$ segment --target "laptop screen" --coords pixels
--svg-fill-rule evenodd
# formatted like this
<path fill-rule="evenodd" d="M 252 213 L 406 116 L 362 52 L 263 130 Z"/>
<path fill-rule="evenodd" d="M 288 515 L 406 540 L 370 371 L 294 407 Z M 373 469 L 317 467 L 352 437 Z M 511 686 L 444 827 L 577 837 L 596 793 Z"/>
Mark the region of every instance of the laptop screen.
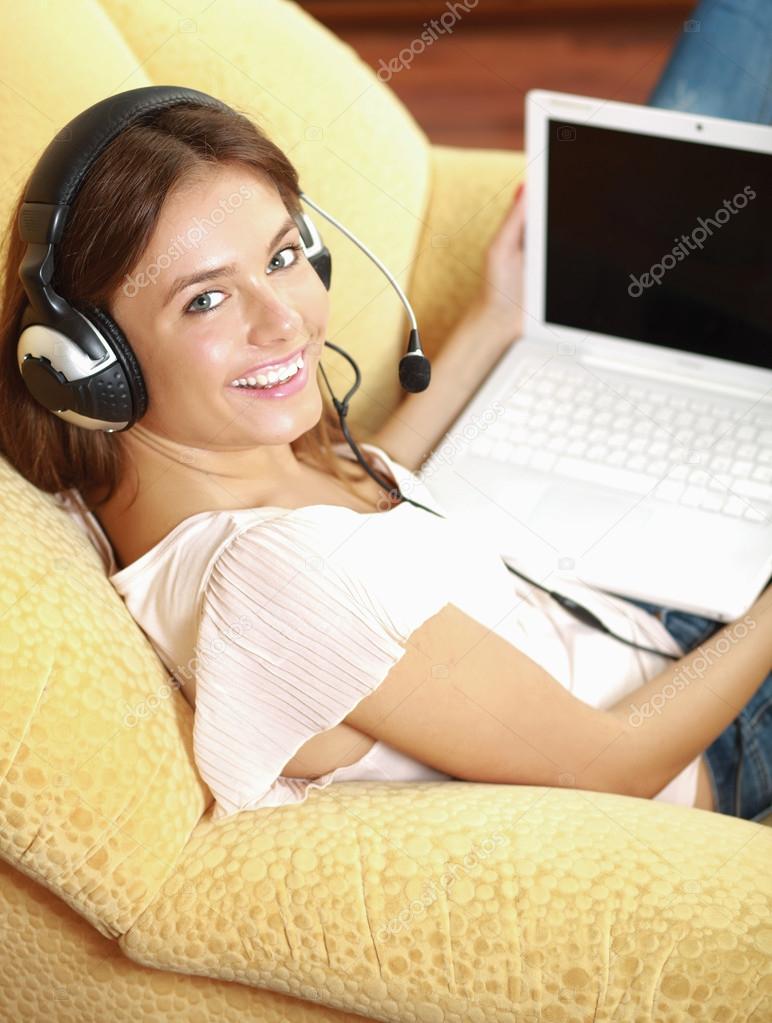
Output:
<path fill-rule="evenodd" d="M 550 119 L 549 128 L 545 317 L 547 322 L 764 367 L 772 366 L 772 155 Z"/>

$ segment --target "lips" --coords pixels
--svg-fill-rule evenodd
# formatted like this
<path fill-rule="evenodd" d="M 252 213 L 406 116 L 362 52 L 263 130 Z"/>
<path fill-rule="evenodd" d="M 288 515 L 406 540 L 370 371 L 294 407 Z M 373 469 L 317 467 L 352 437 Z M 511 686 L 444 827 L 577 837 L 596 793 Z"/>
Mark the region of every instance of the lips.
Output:
<path fill-rule="evenodd" d="M 236 374 L 229 379 L 234 380 L 254 376 L 259 372 L 267 373 L 272 370 L 276 370 L 296 360 L 298 356 L 302 354 L 305 357 L 306 346 L 303 346 L 283 359 L 263 363 L 255 365 Z"/>

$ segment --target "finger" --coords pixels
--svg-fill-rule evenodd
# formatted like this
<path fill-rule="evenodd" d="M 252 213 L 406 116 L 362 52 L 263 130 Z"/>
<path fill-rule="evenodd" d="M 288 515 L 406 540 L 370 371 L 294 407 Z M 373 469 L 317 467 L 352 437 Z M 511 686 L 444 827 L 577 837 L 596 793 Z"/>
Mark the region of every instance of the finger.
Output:
<path fill-rule="evenodd" d="M 503 248 L 522 247 L 522 242 L 524 235 L 525 213 L 524 190 L 508 211 L 495 237 L 495 245 Z"/>
<path fill-rule="evenodd" d="M 523 191 L 520 197 L 518 204 L 517 213 L 514 218 L 516 225 L 515 237 L 518 249 L 523 249 L 525 236 L 526 210 Z"/>
<path fill-rule="evenodd" d="M 489 244 L 487 255 L 488 260 L 496 261 L 502 258 L 507 258 L 510 254 L 522 251 L 524 247 L 524 222 L 525 218 L 524 187 L 520 187 L 516 193 L 515 200 L 509 208 Z"/>

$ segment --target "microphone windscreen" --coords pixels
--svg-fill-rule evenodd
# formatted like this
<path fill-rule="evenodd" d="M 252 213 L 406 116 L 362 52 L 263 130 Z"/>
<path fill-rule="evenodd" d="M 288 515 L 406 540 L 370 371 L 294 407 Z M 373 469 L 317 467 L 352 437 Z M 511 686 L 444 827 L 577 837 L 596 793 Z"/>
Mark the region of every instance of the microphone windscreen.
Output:
<path fill-rule="evenodd" d="M 431 369 L 429 361 L 424 355 L 408 354 L 403 356 L 399 364 L 399 377 L 401 385 L 407 392 L 417 393 L 426 389 L 429 385 L 431 374 Z"/>

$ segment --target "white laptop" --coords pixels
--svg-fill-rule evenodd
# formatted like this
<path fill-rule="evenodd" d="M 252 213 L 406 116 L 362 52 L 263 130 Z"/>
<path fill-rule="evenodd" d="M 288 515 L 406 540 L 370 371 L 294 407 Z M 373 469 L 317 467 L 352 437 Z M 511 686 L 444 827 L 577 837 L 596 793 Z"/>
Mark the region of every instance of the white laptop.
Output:
<path fill-rule="evenodd" d="M 446 509 L 495 540 L 505 561 L 558 590 L 560 578 L 578 579 L 605 591 L 726 621 L 743 615 L 772 575 L 772 127 L 534 89 L 526 95 L 526 211 L 524 336 L 510 347 L 418 473 Z"/>

